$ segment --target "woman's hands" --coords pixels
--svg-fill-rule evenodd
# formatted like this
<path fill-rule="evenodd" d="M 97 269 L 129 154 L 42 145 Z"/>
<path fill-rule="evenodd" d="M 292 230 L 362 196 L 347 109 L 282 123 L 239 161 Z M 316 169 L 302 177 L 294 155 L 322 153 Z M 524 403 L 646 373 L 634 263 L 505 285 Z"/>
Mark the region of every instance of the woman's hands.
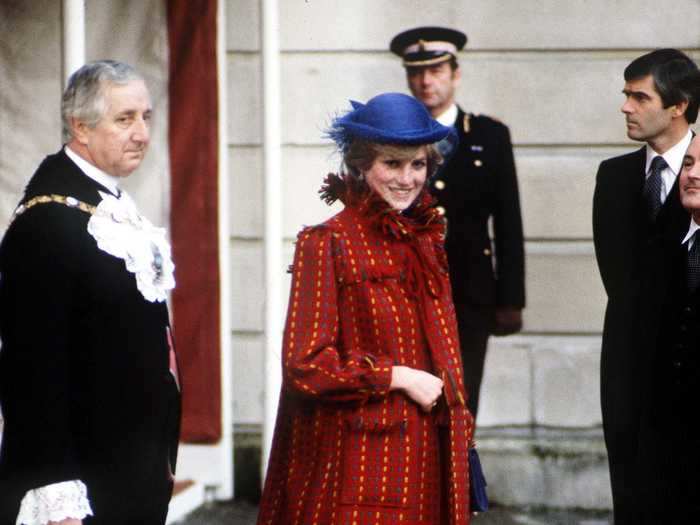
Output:
<path fill-rule="evenodd" d="M 428 412 L 436 405 L 439 398 L 442 394 L 443 382 L 441 379 L 427 372 L 420 370 L 404 366 L 393 366 L 390 390 L 402 390 L 406 395 L 420 406 L 422 410 Z"/>

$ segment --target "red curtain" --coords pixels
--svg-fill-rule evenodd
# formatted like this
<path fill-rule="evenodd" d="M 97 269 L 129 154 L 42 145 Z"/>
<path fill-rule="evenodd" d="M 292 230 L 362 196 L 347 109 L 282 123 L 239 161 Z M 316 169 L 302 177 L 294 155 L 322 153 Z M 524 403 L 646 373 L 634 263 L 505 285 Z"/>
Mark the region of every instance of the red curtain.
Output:
<path fill-rule="evenodd" d="M 217 32 L 217 0 L 166 0 L 169 48 L 169 138 L 171 173 L 171 232 L 177 284 L 172 299 L 174 328 L 177 345 L 183 394 L 182 442 L 213 443 L 222 438 L 221 415 L 220 309 L 218 247 L 218 99 L 216 46 Z"/>

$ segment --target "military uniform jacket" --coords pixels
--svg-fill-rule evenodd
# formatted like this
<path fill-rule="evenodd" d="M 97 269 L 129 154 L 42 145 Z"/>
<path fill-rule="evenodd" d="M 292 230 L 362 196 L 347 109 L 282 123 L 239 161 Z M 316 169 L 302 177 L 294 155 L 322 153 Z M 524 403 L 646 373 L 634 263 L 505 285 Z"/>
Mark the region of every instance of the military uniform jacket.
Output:
<path fill-rule="evenodd" d="M 456 150 L 431 183 L 431 191 L 444 211 L 448 221 L 446 247 L 449 260 L 450 275 L 455 303 L 495 307 L 506 306 L 521 308 L 525 306 L 523 235 L 516 173 L 509 131 L 506 126 L 486 116 L 466 114 L 460 107 L 455 125 L 460 141 Z M 489 236 L 488 225 L 489 217 L 493 217 L 495 254 Z"/>
<path fill-rule="evenodd" d="M 17 216 L 4 236 L 0 250 L 0 401 L 5 421 L 0 460 L 0 524 L 13 523 L 25 491 L 62 481 L 80 479 L 86 484 L 96 523 L 153 523 L 149 518 L 167 509 L 177 448 L 179 419 L 179 392 L 169 366 L 169 319 L 166 302 L 146 301 L 124 261 L 101 250 L 86 229 L 91 215 L 75 207 L 55 202 L 33 206 Z M 27 186 L 23 202 L 40 195 L 69 196 L 90 205 L 97 205 L 106 189 L 82 173 L 63 151 L 44 160 Z"/>
<path fill-rule="evenodd" d="M 440 524 L 468 525 L 470 518 L 467 448 L 473 436 L 473 419 L 466 408 L 458 338 L 442 245 L 443 224 L 424 191 L 422 203 L 413 208 L 413 220 L 387 208 L 387 204 L 373 193 L 368 200 L 344 199 L 345 209 L 323 224 L 305 229 L 298 236 L 283 349 L 283 387 L 272 449 L 258 520 L 259 525 L 341 525 Z M 403 365 L 428 371 L 443 378 L 445 385 L 440 404 L 428 414 L 401 392 L 389 390 L 393 365 Z"/>

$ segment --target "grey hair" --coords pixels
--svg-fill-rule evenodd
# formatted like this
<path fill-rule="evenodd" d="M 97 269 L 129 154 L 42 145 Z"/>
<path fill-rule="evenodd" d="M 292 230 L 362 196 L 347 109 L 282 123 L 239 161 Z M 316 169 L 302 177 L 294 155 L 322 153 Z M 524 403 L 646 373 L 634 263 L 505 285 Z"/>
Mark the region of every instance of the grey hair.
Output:
<path fill-rule="evenodd" d="M 94 128 L 103 116 L 106 109 L 104 95 L 106 87 L 110 84 L 124 85 L 134 80 L 143 80 L 143 78 L 133 67 L 128 64 L 111 60 L 100 60 L 85 64 L 71 75 L 61 100 L 62 138 L 65 144 L 73 138 L 72 119 L 76 119 L 86 123 L 89 127 Z"/>

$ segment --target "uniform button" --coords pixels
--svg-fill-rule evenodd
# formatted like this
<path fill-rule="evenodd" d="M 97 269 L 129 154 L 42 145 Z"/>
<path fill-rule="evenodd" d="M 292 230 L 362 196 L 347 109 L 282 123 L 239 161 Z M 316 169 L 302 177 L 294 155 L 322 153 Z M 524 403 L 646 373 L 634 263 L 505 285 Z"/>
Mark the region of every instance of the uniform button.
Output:
<path fill-rule="evenodd" d="M 439 190 L 443 190 L 445 187 L 445 182 L 441 180 L 436 180 L 434 184 L 434 187 Z"/>
<path fill-rule="evenodd" d="M 474 166 L 479 167 L 480 167 L 484 164 L 483 163 L 480 159 L 476 159 L 475 161 L 474 159 Z"/>
<path fill-rule="evenodd" d="M 491 254 L 491 250 L 489 248 L 485 248 L 483 251 L 483 254 L 486 256 L 490 256 Z"/>
<path fill-rule="evenodd" d="M 680 369 L 681 367 L 681 362 L 679 361 L 675 361 L 674 360 L 673 365 L 676 369 Z"/>
<path fill-rule="evenodd" d="M 444 216 L 445 214 L 445 208 L 442 206 L 437 206 L 436 209 L 439 214 Z"/>

